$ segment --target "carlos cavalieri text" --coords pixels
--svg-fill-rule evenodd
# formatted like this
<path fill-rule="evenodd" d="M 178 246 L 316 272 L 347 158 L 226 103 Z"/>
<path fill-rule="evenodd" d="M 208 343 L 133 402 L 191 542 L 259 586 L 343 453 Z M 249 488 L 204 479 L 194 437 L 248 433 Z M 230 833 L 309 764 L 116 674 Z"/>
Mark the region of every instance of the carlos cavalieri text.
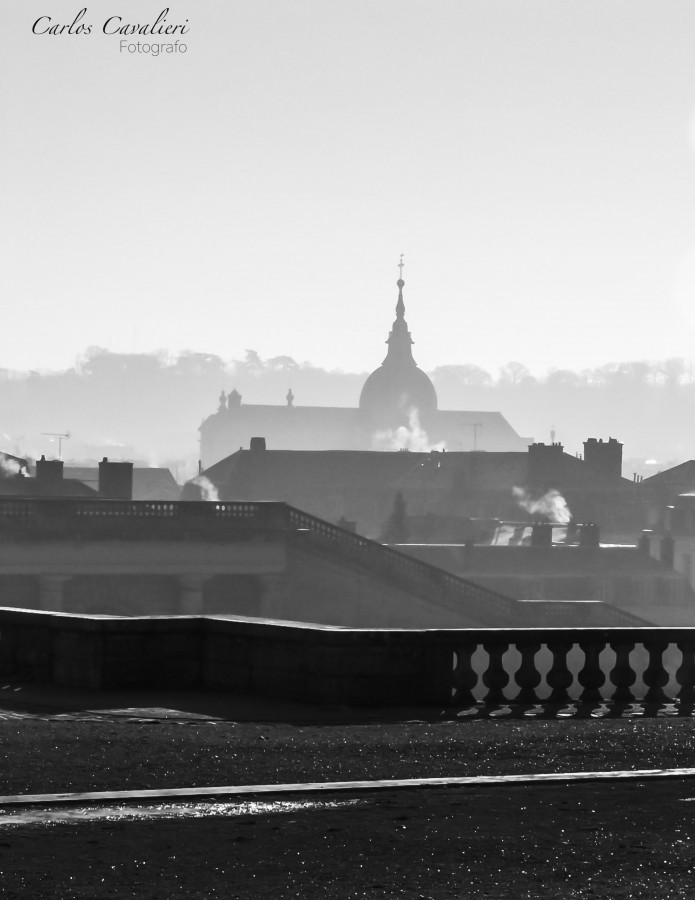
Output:
<path fill-rule="evenodd" d="M 138 37 L 162 38 L 186 35 L 190 30 L 187 17 L 183 23 L 174 24 L 168 21 L 169 8 L 164 8 L 153 22 L 141 23 L 126 22 L 122 16 L 114 15 L 108 17 L 98 29 L 102 34 L 133 38 Z M 50 15 L 40 16 L 32 25 L 32 32 L 37 35 L 89 35 L 95 31 L 93 24 L 85 21 L 88 11 L 86 7 L 80 10 L 70 22 L 60 22 Z M 121 39 L 120 44 L 120 52 L 137 53 L 149 53 L 153 55 L 176 52 L 185 53 L 188 47 L 178 39 L 173 43 L 153 43 L 133 42 Z"/>

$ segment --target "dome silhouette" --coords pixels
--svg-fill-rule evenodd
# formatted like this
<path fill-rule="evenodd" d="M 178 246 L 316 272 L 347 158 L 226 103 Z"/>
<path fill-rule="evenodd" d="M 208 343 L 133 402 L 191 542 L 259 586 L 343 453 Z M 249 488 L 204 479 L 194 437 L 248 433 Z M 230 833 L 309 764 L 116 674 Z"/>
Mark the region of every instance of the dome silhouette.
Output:
<path fill-rule="evenodd" d="M 405 282 L 400 277 L 397 283 L 399 291 L 395 320 L 387 341 L 388 351 L 382 365 L 369 375 L 362 389 L 358 407 L 376 424 L 387 426 L 407 423 L 414 413 L 421 417 L 426 417 L 437 410 L 437 398 L 435 389 L 430 379 L 417 365 L 412 355 L 411 347 L 413 343 L 404 315 L 405 310 L 402 290 Z"/>

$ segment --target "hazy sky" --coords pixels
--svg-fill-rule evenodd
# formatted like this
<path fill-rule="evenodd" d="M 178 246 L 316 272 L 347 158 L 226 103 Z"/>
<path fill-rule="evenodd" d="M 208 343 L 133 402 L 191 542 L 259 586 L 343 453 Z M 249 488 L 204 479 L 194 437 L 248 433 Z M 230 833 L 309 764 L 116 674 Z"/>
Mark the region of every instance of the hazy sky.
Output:
<path fill-rule="evenodd" d="M 3 297 L 0 367 L 67 368 L 89 344 L 121 351 L 194 349 L 232 358 L 253 347 L 264 357 L 285 354 L 331 368 L 364 371 L 381 363 L 396 301 L 397 258 L 405 252 L 406 312 L 421 367 L 472 362 L 491 369 L 518 358 L 540 373 L 550 367 L 582 368 L 616 360 L 695 355 L 695 4 L 690 0 L 216 0 L 173 2 L 166 20 L 174 25 L 188 18 L 187 53 L 154 56 L 119 52 L 119 37 L 100 33 L 109 15 L 140 23 L 155 21 L 165 2 L 100 0 L 86 6 L 91 35 L 33 35 L 32 24 L 40 15 L 68 25 L 84 4 L 65 0 L 1 0 L 0 65 L 0 287 Z"/>

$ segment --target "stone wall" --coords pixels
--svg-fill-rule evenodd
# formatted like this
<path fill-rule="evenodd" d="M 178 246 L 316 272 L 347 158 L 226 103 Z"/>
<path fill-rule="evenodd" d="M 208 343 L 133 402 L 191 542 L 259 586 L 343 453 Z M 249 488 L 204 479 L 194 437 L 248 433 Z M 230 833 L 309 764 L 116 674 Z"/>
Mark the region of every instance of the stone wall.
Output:
<path fill-rule="evenodd" d="M 0 608 L 0 678 L 46 682 L 100 690 L 151 687 L 221 690 L 314 702 L 372 704 L 443 702 L 446 696 L 446 672 L 450 673 L 450 656 L 442 655 L 423 638 L 428 632 L 361 631 L 258 620 L 183 617 L 103 618 Z"/>
<path fill-rule="evenodd" d="M 695 709 L 695 628 L 500 628 L 443 630 L 375 630 L 339 628 L 255 619 L 217 619 L 212 617 L 104 618 L 0 608 L 0 677 L 10 680 L 28 680 L 94 689 L 153 688 L 213 690 L 307 702 L 360 706 L 463 706 L 482 700 L 489 703 L 590 702 L 675 701 Z"/>

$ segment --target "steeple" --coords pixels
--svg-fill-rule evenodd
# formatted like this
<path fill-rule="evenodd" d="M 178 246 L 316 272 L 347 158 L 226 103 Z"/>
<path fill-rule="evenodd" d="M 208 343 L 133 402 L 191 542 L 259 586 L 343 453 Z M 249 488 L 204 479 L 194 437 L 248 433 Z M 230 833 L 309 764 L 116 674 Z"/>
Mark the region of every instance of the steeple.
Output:
<path fill-rule="evenodd" d="M 399 289 L 398 299 L 396 307 L 396 313 L 397 319 L 404 319 L 404 314 L 405 310 L 402 290 L 405 284 L 404 280 L 399 278 L 397 285 Z"/>
<path fill-rule="evenodd" d="M 397 284 L 399 291 L 398 299 L 396 307 L 396 311 L 397 319 L 403 319 L 405 309 L 403 299 L 402 290 L 405 283 L 403 279 L 403 269 L 404 265 L 403 258 L 403 254 L 401 254 L 398 266 L 399 270 L 399 277 Z"/>
<path fill-rule="evenodd" d="M 405 309 L 403 297 L 403 288 L 405 283 L 402 277 L 402 272 L 404 265 L 402 253 L 399 264 L 399 277 L 397 282 L 398 290 L 398 298 L 396 306 L 396 317 L 387 341 L 389 347 L 388 352 L 383 364 L 409 364 L 415 366 L 416 364 L 412 356 L 411 346 L 413 342 L 404 317 Z"/>
<path fill-rule="evenodd" d="M 426 416 L 437 410 L 437 399 L 435 390 L 428 376 L 418 368 L 413 358 L 411 347 L 413 343 L 405 318 L 405 307 L 403 297 L 404 282 L 402 272 L 404 263 L 402 254 L 399 262 L 398 295 L 395 320 L 387 340 L 388 352 L 381 366 L 371 373 L 364 385 L 360 396 L 359 407 L 367 417 L 370 427 L 389 428 L 409 423 L 413 412 Z"/>

